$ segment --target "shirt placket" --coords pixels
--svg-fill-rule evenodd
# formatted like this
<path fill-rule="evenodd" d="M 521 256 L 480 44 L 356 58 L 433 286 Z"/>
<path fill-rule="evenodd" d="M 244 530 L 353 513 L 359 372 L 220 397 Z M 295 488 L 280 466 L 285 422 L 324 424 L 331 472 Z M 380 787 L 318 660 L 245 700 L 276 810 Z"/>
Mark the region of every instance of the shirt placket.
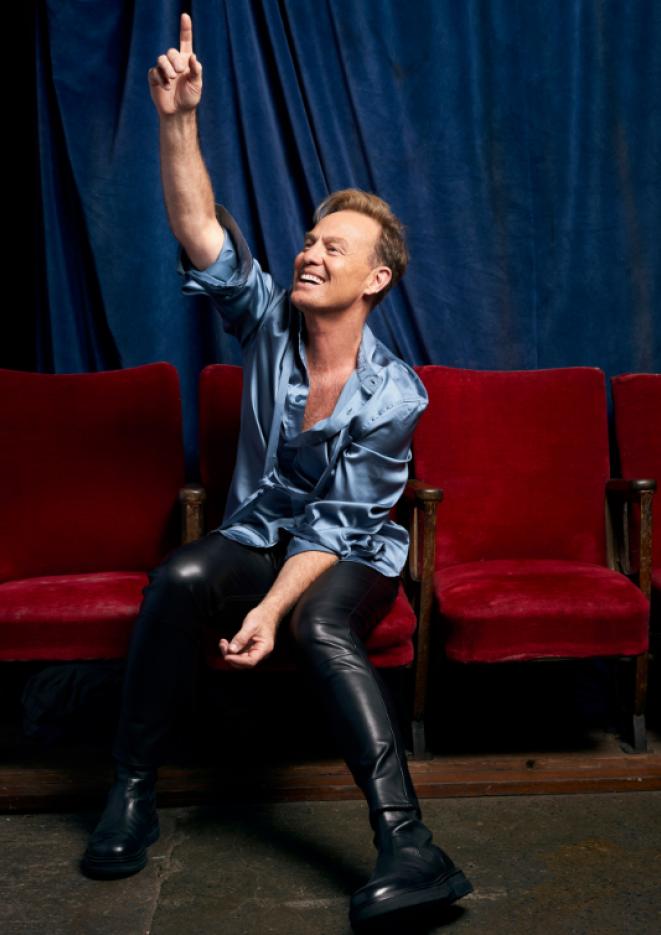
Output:
<path fill-rule="evenodd" d="M 309 388 L 298 361 L 294 360 L 285 403 L 283 419 L 283 426 L 286 439 L 292 439 L 299 433 L 308 396 Z"/>

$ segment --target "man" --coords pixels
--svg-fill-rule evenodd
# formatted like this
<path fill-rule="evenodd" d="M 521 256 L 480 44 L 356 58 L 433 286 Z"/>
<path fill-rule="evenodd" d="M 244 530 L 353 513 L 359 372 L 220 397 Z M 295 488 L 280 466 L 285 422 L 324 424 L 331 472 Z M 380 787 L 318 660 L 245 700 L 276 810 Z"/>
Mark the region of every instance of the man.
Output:
<path fill-rule="evenodd" d="M 316 687 L 349 768 L 367 800 L 378 858 L 372 878 L 352 895 L 350 917 L 354 924 L 433 902 L 450 903 L 471 891 L 471 883 L 436 844 L 422 820 L 395 712 L 386 687 L 368 658 L 361 640 L 394 603 L 408 547 L 408 533 L 387 517 L 406 485 L 412 432 L 429 399 L 415 372 L 377 340 L 365 323 L 370 311 L 402 274 L 408 261 L 401 225 L 382 199 L 350 188 L 322 201 L 295 261 L 291 290 L 280 289 L 253 259 L 232 215 L 216 203 L 197 143 L 196 111 L 202 91 L 202 67 L 192 51 L 192 21 L 182 13 L 180 50 L 170 49 L 149 72 L 151 94 L 161 120 L 161 163 L 165 197 L 171 228 L 181 244 L 178 267 L 184 292 L 210 294 L 222 317 L 224 328 L 238 338 L 245 353 L 241 429 L 235 470 L 222 524 L 200 540 L 181 546 L 151 573 L 129 650 L 121 715 L 113 751 L 117 771 L 106 808 L 83 857 L 83 870 L 91 876 L 118 877 L 139 871 L 146 863 L 146 848 L 160 836 L 154 796 L 157 767 L 174 712 L 192 684 L 204 623 L 216 628 L 223 657 L 233 668 L 252 668 L 273 650 L 278 628 L 285 621 L 301 662 Z"/>

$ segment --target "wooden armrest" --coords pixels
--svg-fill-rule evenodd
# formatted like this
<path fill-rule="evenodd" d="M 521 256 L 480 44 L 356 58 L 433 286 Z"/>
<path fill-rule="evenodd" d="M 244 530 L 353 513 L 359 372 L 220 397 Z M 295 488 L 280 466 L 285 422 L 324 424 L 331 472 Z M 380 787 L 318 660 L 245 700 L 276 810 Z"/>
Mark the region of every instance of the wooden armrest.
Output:
<path fill-rule="evenodd" d="M 638 496 L 644 491 L 656 491 L 657 487 L 657 483 L 655 479 L 627 479 L 613 478 L 606 481 L 606 493 L 616 493 L 627 494 L 632 497 Z"/>
<path fill-rule="evenodd" d="M 198 483 L 188 483 L 179 490 L 179 498 L 181 506 L 181 517 L 182 545 L 200 538 L 204 532 L 204 516 L 203 505 L 206 499 L 206 492 L 203 486 Z"/>
<path fill-rule="evenodd" d="M 649 601 L 651 597 L 652 551 L 652 511 L 653 499 L 657 486 L 656 479 L 644 478 L 627 479 L 613 478 L 606 481 L 606 528 L 608 561 L 609 567 L 616 568 L 628 576 L 637 577 L 638 585 Z M 639 567 L 637 574 L 632 567 L 629 530 L 630 518 L 629 502 L 633 500 L 640 504 L 640 516 Z M 617 502 L 621 514 L 616 522 L 613 513 L 613 501 Z M 621 536 L 616 536 L 615 529 L 621 530 Z"/>
<path fill-rule="evenodd" d="M 439 488 L 431 486 L 420 480 L 412 478 L 408 480 L 403 496 L 410 501 L 420 500 L 421 502 L 428 501 L 433 501 L 440 502 L 443 498 L 443 490 Z"/>
<path fill-rule="evenodd" d="M 420 582 L 424 579 L 426 571 L 433 573 L 435 559 L 436 517 L 438 505 L 443 500 L 443 491 L 418 479 L 410 478 L 399 503 L 410 512 L 408 524 L 410 539 L 410 546 L 408 560 L 408 572 L 413 581 Z M 420 553 L 420 539 L 419 518 L 421 514 L 423 522 L 422 533 L 422 557 Z"/>

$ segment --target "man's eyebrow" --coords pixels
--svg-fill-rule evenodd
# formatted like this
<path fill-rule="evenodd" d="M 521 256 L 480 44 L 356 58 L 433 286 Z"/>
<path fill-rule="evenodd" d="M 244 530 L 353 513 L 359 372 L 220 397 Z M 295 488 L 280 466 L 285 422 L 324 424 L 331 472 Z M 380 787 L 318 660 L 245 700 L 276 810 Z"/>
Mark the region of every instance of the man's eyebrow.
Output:
<path fill-rule="evenodd" d="M 341 244 L 346 247 L 348 243 L 345 238 L 338 235 L 328 235 L 322 238 L 325 243 L 332 242 Z M 310 239 L 314 240 L 318 239 L 312 231 L 307 231 L 304 238 L 305 240 Z"/>

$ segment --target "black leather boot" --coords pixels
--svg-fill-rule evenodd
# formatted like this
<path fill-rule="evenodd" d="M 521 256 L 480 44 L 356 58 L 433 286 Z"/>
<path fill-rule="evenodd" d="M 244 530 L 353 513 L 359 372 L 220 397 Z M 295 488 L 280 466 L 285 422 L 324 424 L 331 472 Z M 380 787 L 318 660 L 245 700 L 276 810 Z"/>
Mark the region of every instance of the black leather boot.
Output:
<path fill-rule="evenodd" d="M 474 890 L 472 884 L 441 848 L 432 843 L 432 832 L 422 823 L 419 809 L 405 810 L 387 810 L 370 816 L 370 823 L 375 832 L 373 842 L 379 851 L 374 872 L 367 883 L 354 892 L 351 898 L 349 919 L 352 925 L 359 926 L 398 910 L 407 910 L 407 914 L 419 907 L 434 904 L 450 904 Z"/>
<path fill-rule="evenodd" d="M 81 869 L 87 876 L 107 879 L 128 876 L 141 870 L 147 863 L 147 847 L 158 840 L 160 833 L 159 820 L 155 805 L 155 786 L 157 775 L 157 769 L 140 770 L 117 763 L 115 774 L 115 779 L 109 791 L 107 805 L 95 830 L 92 835 L 81 863 Z"/>

